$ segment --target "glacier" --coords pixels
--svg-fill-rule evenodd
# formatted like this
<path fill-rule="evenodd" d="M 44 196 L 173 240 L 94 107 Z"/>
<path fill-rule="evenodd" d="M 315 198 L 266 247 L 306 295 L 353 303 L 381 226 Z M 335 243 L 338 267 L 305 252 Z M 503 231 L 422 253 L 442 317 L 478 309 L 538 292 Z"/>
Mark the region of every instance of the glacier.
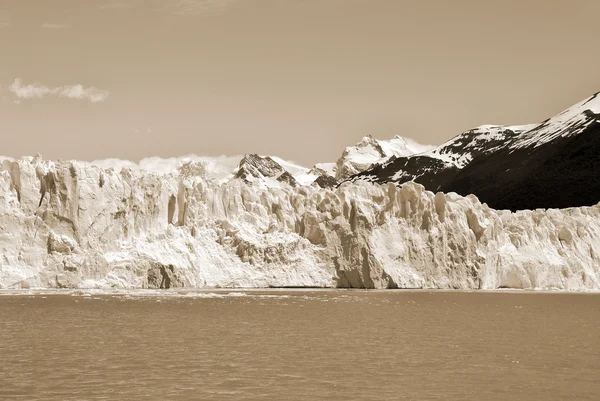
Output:
<path fill-rule="evenodd" d="M 3 161 L 0 170 L 0 288 L 156 288 L 158 269 L 173 266 L 173 286 L 195 288 L 330 287 L 359 288 L 493 289 L 504 288 L 575 290 L 600 290 L 600 206 L 511 212 L 491 209 L 472 195 L 464 197 L 453 193 L 434 193 L 411 181 L 399 187 L 391 183 L 381 185 L 362 181 L 342 183 L 338 188 L 321 188 L 316 185 L 298 186 L 254 186 L 235 178 L 223 183 L 201 174 L 192 161 L 167 175 L 139 169 L 104 169 L 89 163 L 73 161 L 47 161 L 38 156 Z"/>

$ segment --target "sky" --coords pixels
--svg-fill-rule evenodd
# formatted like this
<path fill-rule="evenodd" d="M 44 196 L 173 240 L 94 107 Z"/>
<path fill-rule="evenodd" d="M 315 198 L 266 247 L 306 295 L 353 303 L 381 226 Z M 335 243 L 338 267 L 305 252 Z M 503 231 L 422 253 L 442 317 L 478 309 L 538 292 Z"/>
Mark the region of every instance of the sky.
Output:
<path fill-rule="evenodd" d="M 384 140 L 399 134 L 425 144 L 437 145 L 462 132 L 483 124 L 523 124 L 539 122 L 600 90 L 598 17 L 600 4 L 597 0 L 514 0 L 497 1 L 475 0 L 105 0 L 0 0 L 0 154 L 12 157 L 41 153 L 45 159 L 92 160 L 105 158 L 140 159 L 152 156 L 271 154 L 306 165 L 337 160 L 344 148 L 368 134 Z"/>

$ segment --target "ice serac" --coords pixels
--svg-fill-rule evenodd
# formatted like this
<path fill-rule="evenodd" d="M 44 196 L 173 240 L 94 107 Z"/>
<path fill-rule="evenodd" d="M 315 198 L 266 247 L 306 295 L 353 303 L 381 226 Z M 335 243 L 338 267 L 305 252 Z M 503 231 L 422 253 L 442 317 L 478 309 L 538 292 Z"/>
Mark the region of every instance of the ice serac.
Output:
<path fill-rule="evenodd" d="M 367 182 L 345 183 L 334 189 L 293 185 L 264 186 L 247 184 L 240 178 L 221 184 L 203 178 L 190 164 L 173 174 L 157 174 L 137 169 L 105 170 L 86 163 L 45 161 L 39 157 L 3 162 L 0 176 L 0 288 L 41 287 L 105 287 L 140 288 L 160 286 L 161 272 L 173 268 L 169 276 L 171 286 L 202 287 L 291 287 L 432 288 L 492 289 L 506 287 L 581 290 L 600 289 L 600 205 L 559 210 L 497 211 L 481 204 L 476 197 L 429 192 L 416 183 L 376 185 Z"/>

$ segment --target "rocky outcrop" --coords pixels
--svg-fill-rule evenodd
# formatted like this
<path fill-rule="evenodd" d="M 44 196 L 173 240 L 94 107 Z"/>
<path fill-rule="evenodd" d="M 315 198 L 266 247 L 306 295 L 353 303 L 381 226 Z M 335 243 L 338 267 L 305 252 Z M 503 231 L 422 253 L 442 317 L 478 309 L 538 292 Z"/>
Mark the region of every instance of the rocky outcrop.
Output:
<path fill-rule="evenodd" d="M 376 185 L 367 182 L 345 183 L 336 188 L 302 186 L 256 187 L 237 179 L 220 185 L 184 170 L 179 174 L 159 175 L 138 170 L 104 170 L 85 163 L 44 161 L 38 157 L 3 163 L 0 178 L 0 287 L 104 287 L 137 288 L 165 285 L 161 268 L 172 266 L 170 286 L 203 287 L 299 287 L 434 288 L 490 289 L 499 288 L 550 288 L 574 290 L 600 289 L 600 206 L 512 212 L 492 210 L 475 197 L 429 192 L 416 183 Z"/>
<path fill-rule="evenodd" d="M 339 184 L 337 180 L 331 176 L 330 176 L 326 174 L 321 174 L 314 182 L 315 184 L 322 188 L 332 188 L 338 185 Z"/>
<path fill-rule="evenodd" d="M 147 271 L 147 284 L 143 287 L 145 288 L 168 289 L 176 287 L 185 287 L 185 284 L 180 280 L 178 272 L 172 264 L 166 265 L 158 263 Z"/>
<path fill-rule="evenodd" d="M 253 183 L 257 182 L 264 183 L 268 183 L 270 179 L 275 182 L 284 183 L 293 186 L 299 185 L 295 178 L 278 163 L 270 157 L 264 157 L 254 154 L 246 154 L 241 160 L 237 169 L 234 174 L 234 178 L 240 179 L 247 183 Z"/>

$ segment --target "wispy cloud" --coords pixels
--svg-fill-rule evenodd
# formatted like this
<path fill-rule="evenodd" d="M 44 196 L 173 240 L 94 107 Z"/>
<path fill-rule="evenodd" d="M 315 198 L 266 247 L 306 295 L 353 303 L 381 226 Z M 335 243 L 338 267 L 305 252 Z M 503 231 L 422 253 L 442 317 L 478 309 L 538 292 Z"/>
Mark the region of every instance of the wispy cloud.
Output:
<path fill-rule="evenodd" d="M 92 87 L 85 88 L 81 85 L 72 85 L 70 86 L 64 86 L 60 88 L 58 94 L 62 97 L 66 97 L 71 99 L 88 100 L 92 102 L 100 102 L 105 101 L 109 94 L 108 91 L 102 90 Z"/>
<path fill-rule="evenodd" d="M 238 0 L 179 0 L 171 3 L 172 12 L 182 15 L 194 15 L 225 11 L 230 5 Z"/>
<path fill-rule="evenodd" d="M 106 100 L 109 95 L 108 91 L 99 89 L 94 87 L 84 87 L 81 85 L 68 85 L 56 87 L 50 87 L 38 83 L 24 84 L 20 78 L 16 78 L 9 87 L 9 91 L 13 93 L 18 99 L 26 100 L 31 99 L 40 99 L 49 96 L 53 96 L 77 100 L 86 100 L 92 102 L 101 102 Z"/>
<path fill-rule="evenodd" d="M 65 29 L 69 27 L 69 25 L 65 24 L 46 23 L 45 23 L 41 25 L 41 28 L 46 29 L 52 29 L 56 30 Z"/>
<path fill-rule="evenodd" d="M 100 9 L 124 9 L 133 8 L 139 6 L 143 4 L 143 0 L 132 0 L 128 1 L 116 0 L 108 0 L 101 4 L 99 6 Z"/>
<path fill-rule="evenodd" d="M 186 16 L 184 15 L 195 16 L 225 11 L 231 4 L 241 0 L 180 0 L 158 1 L 152 2 L 141 0 L 104 0 L 98 7 L 104 10 L 119 10 L 143 7 L 161 13 Z"/>

